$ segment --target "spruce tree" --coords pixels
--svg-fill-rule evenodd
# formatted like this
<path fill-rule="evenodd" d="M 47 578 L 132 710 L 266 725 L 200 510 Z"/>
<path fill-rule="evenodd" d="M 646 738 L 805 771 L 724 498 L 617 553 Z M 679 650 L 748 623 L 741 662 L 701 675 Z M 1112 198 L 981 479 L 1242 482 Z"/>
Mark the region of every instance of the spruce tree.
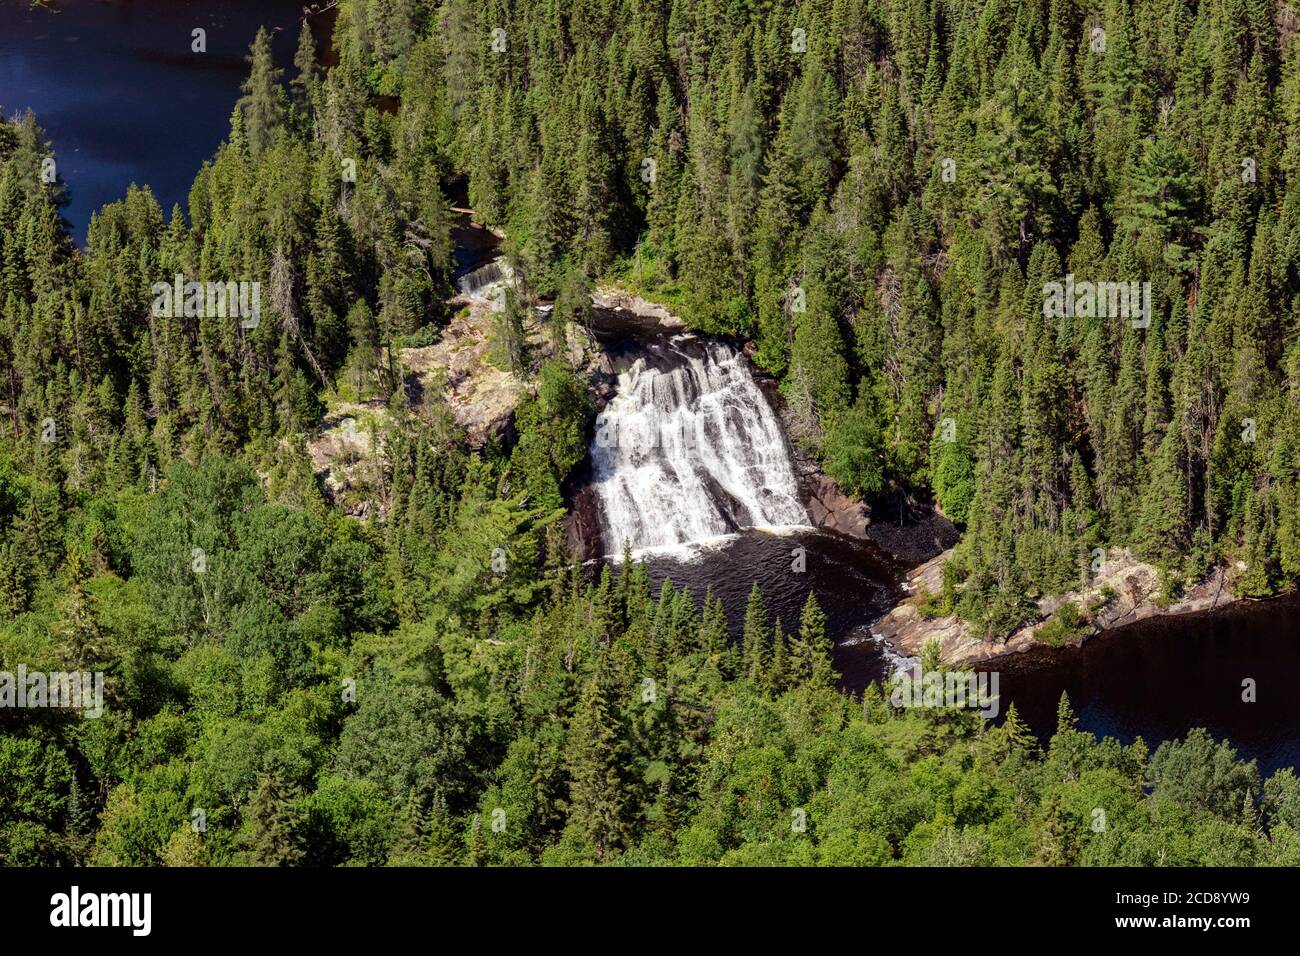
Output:
<path fill-rule="evenodd" d="M 790 653 L 790 665 L 791 679 L 796 685 L 807 684 L 818 687 L 832 687 L 835 680 L 835 671 L 831 655 L 832 643 L 826 634 L 826 617 L 811 590 L 801 611 L 799 628 Z"/>
<path fill-rule="evenodd" d="M 757 683 L 761 680 L 765 672 L 765 664 L 768 652 L 769 631 L 766 610 L 758 583 L 753 582 L 747 601 L 742 633 L 742 660 L 746 677 L 751 681 Z"/>
<path fill-rule="evenodd" d="M 252 156 L 256 159 L 270 146 L 279 132 L 284 121 L 284 95 L 279 83 L 282 71 L 274 66 L 270 37 L 265 28 L 259 28 L 247 59 L 251 66 L 249 76 L 242 86 L 243 96 L 238 105 L 244 120 L 244 131 Z"/>
<path fill-rule="evenodd" d="M 566 750 L 566 762 L 569 778 L 569 798 L 568 821 L 582 832 L 599 862 L 616 856 L 630 837 L 630 797 L 625 762 L 625 747 L 612 703 L 596 676 L 588 680 L 577 703 L 569 728 Z"/>
<path fill-rule="evenodd" d="M 267 867 L 293 866 L 300 864 L 305 854 L 299 842 L 299 817 L 293 798 L 274 774 L 263 774 L 259 780 L 248 809 L 244 839 L 249 861 L 252 865 Z"/>

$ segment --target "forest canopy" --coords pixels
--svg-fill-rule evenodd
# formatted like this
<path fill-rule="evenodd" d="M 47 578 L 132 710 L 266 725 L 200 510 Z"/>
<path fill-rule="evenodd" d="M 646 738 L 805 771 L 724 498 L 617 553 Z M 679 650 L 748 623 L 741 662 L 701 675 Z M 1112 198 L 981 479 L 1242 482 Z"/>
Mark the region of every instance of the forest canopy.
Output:
<path fill-rule="evenodd" d="M 554 323 L 578 319 L 596 282 L 613 282 L 670 306 L 698 330 L 747 339 L 802 421 L 801 438 L 843 488 L 869 498 L 889 490 L 938 506 L 964 531 L 950 570 L 958 613 L 997 640 L 1086 573 L 1093 547 L 1126 546 L 1162 567 L 1174 592 L 1218 565 L 1239 565 L 1241 593 L 1266 597 L 1300 578 L 1300 177 L 1300 49 L 1290 2 L 1001 0 L 547 0 L 344 0 L 327 70 L 305 24 L 292 69 L 280 69 L 259 32 L 227 140 L 195 176 L 186 207 L 163 210 L 145 186 L 98 211 L 79 250 L 61 214 L 67 184 L 40 175 L 50 149 L 34 115 L 0 123 L 0 668 L 104 673 L 104 716 L 0 710 L 0 862 L 9 865 L 882 864 L 1298 864 L 1300 784 L 1289 770 L 1268 778 L 1201 730 L 1150 749 L 1087 735 L 1063 699 L 1054 736 L 1040 743 L 1013 712 L 995 727 L 969 712 L 895 708 L 874 688 L 859 700 L 837 689 L 823 612 L 811 596 L 798 621 L 776 621 L 755 589 L 742 633 L 729 632 L 719 600 L 663 585 L 656 595 L 636 562 L 584 575 L 563 540 L 564 481 L 584 455 L 591 408 L 572 367 L 549 362 L 517 416 L 517 441 L 476 447 L 435 402 L 412 403 L 401 348 L 436 337 L 452 318 L 452 196 L 463 186 L 477 218 L 501 230 L 525 296 L 555 299 Z M 377 403 L 387 415 L 373 515 L 344 516 L 319 483 L 305 441 L 340 394 Z M 173 278 L 260 283 L 261 321 L 155 315 L 153 286 Z M 1150 284 L 1143 322 L 1116 308 L 1045 309 L 1045 288 L 1070 282 Z"/>

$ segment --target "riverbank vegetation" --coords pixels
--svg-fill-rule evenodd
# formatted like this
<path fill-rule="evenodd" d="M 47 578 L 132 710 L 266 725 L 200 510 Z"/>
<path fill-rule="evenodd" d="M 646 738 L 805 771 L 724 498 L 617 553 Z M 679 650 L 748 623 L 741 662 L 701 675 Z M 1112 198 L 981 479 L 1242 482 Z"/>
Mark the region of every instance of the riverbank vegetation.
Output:
<path fill-rule="evenodd" d="M 635 563 L 588 581 L 569 561 L 562 531 L 564 479 L 583 456 L 589 404 L 571 369 L 553 362 L 517 416 L 518 441 L 474 450 L 431 395 L 410 395 L 396 344 L 446 322 L 452 265 L 450 182 L 465 175 L 475 212 L 510 235 L 510 254 L 529 289 L 558 296 L 557 323 L 611 270 L 666 288 L 698 327 L 753 337 L 839 479 L 866 494 L 894 483 L 939 502 L 967 528 L 951 599 L 995 632 L 1017 620 L 1033 591 L 1070 584 L 1092 547 L 1132 539 L 1190 575 L 1213 560 L 1242 559 L 1252 594 L 1280 588 L 1295 576 L 1295 398 L 1289 125 L 1266 122 L 1295 83 L 1278 24 L 1252 7 L 1014 5 L 825 3 L 495 3 L 354 0 L 340 8 L 337 67 L 320 71 L 307 33 L 286 76 L 259 35 L 229 140 L 197 175 L 185 210 L 162 211 L 144 186 L 99 212 L 80 251 L 59 216 L 62 185 L 40 175 L 49 150 L 33 117 L 0 124 L 0 654 L 5 670 L 105 672 L 104 716 L 0 708 L 0 861 L 9 864 L 449 864 L 525 863 L 1160 864 L 1300 862 L 1300 785 L 1287 770 L 1268 779 L 1199 732 L 1151 752 L 1078 732 L 1067 703 L 1045 748 L 1011 715 L 996 729 L 965 710 L 896 708 L 873 690 L 860 702 L 835 689 L 821 610 L 811 600 L 798 621 L 771 621 L 756 593 L 743 634 L 729 634 L 717 600 L 665 587 L 654 597 Z M 389 406 L 374 520 L 344 518 L 321 492 L 303 444 L 339 384 Z M 1068 269 L 1081 278 L 1149 277 L 1158 291 L 1149 329 L 1116 320 L 1045 322 L 1038 287 Z M 261 321 L 152 315 L 150 286 L 176 276 L 261 282 Z M 1089 52 L 1092 26 L 1105 22 L 1107 53 Z M 1256 158 L 1258 179 L 1241 183 L 1239 154 Z"/>

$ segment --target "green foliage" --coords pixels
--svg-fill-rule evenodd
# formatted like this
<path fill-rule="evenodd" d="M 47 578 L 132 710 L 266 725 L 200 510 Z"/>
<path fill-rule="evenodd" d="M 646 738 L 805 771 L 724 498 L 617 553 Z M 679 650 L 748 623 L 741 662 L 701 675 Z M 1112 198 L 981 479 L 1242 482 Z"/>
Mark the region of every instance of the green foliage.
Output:
<path fill-rule="evenodd" d="M 885 489 L 885 463 L 882 428 L 879 419 L 866 395 L 860 393 L 854 405 L 832 424 L 826 435 L 824 449 L 824 470 L 849 494 L 867 498 L 877 495 Z"/>
<path fill-rule="evenodd" d="M 585 385 L 565 363 L 550 361 L 543 365 L 539 376 L 536 395 L 525 400 L 516 410 L 516 425 L 521 436 L 511 455 L 512 470 L 518 469 L 533 500 L 550 509 L 562 507 L 561 485 L 571 470 L 585 457 L 587 428 L 592 414 L 591 405 Z"/>
<path fill-rule="evenodd" d="M 1035 636 L 1039 641 L 1053 647 L 1059 647 L 1072 640 L 1090 633 L 1092 627 L 1074 602 L 1066 602 L 1049 620 L 1037 629 Z"/>
<path fill-rule="evenodd" d="M 586 451 L 587 390 L 563 362 L 547 363 L 516 416 L 517 442 L 474 450 L 434 401 L 415 407 L 400 351 L 437 340 L 448 317 L 452 256 L 449 181 L 464 175 L 477 218 L 508 229 L 530 287 L 503 302 L 491 343 L 502 368 L 526 367 L 525 317 L 536 295 L 556 295 L 551 342 L 588 320 L 590 289 L 612 273 L 662 300 L 700 329 L 753 339 L 756 362 L 779 377 L 805 443 L 846 490 L 869 497 L 891 489 L 936 502 L 966 533 L 925 613 L 959 613 L 994 640 L 1035 617 L 1039 596 L 1075 586 L 1093 546 L 1127 544 L 1163 566 L 1168 582 L 1199 579 L 1215 563 L 1242 562 L 1238 591 L 1264 597 L 1300 581 L 1300 360 L 1296 250 L 1300 47 L 1280 43 L 1275 16 L 1204 3 L 1176 15 L 1143 0 L 1108 17 L 1109 54 L 1088 51 L 1089 20 L 955 1 L 938 17 L 923 4 L 491 3 L 352 0 L 340 8 L 328 72 L 303 32 L 287 90 L 260 31 L 227 141 L 195 177 L 186 208 L 164 213 L 146 187 L 99 211 L 78 253 L 59 215 L 66 187 L 37 178 L 49 147 L 33 116 L 0 122 L 0 669 L 93 667 L 106 673 L 104 717 L 6 715 L 0 726 L 0 862 L 6 865 L 891 864 L 1296 864 L 1300 859 L 1300 789 L 1287 771 L 1267 779 L 1200 730 L 1148 753 L 1078 731 L 1067 701 L 1046 751 L 1011 713 L 999 728 L 967 715 L 897 711 L 873 687 L 861 703 L 836 690 L 823 612 L 811 595 L 790 635 L 752 592 L 741 633 L 729 633 L 721 603 L 665 584 L 656 596 L 636 562 L 589 578 L 571 565 L 563 537 L 564 483 Z M 303 439 L 337 395 L 389 408 L 360 522 L 323 495 Z M 175 278 L 261 282 L 266 306 L 256 329 L 216 316 L 153 316 L 151 287 Z M 1069 274 L 1079 281 L 1151 281 L 1152 315 L 1143 329 L 1118 316 L 1044 315 L 1042 287 Z M 1064 641 L 1087 625 L 1067 603 L 1039 636 Z M 810 47 L 794 55 L 783 40 L 798 23 Z M 484 46 L 498 25 L 512 38 L 500 56 Z M 1257 159 L 1257 180 L 1242 180 L 1241 157 Z"/>

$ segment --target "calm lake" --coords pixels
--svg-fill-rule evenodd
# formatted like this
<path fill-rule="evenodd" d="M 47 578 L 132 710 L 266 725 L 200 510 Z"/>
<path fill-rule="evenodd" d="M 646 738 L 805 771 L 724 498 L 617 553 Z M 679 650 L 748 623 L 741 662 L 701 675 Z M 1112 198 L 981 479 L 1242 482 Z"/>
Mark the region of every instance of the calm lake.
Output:
<path fill-rule="evenodd" d="M 1263 773 L 1300 764 L 1300 603 L 1300 597 L 1290 596 L 1273 602 L 1240 602 L 1207 616 L 1153 618 L 1095 637 L 1079 649 L 1037 650 L 996 661 L 1004 704 L 1012 702 L 1040 735 L 1052 729 L 1061 691 L 1069 693 L 1083 729 L 1129 742 L 1139 735 L 1153 748 L 1160 741 L 1181 736 L 1194 727 L 1204 727 L 1217 739 L 1228 738 L 1243 756 L 1256 758 Z M 1253 681 L 1254 702 L 1243 701 L 1244 681 Z"/>
<path fill-rule="evenodd" d="M 33 109 L 54 149 L 58 172 L 70 190 L 71 201 L 64 211 L 78 241 L 83 243 L 93 210 L 124 196 L 130 183 L 150 186 L 166 214 L 178 202 L 185 210 L 192 178 L 229 132 L 229 119 L 247 71 L 246 56 L 259 25 L 274 31 L 275 54 L 280 66 L 290 66 L 298 37 L 301 4 L 292 0 L 228 0 L 219 4 L 198 0 L 130 0 L 123 2 L 60 0 L 35 6 L 28 0 L 0 0 L 0 107 L 7 116 Z M 205 30 L 206 53 L 193 52 L 193 30 Z"/>
<path fill-rule="evenodd" d="M 65 215 L 82 242 L 93 210 L 125 195 L 129 183 L 148 184 L 165 210 L 185 202 L 193 176 L 225 136 L 245 73 L 248 46 L 260 24 L 274 30 L 277 61 L 288 67 L 296 42 L 301 4 L 279 0 L 138 0 L 112 3 L 75 0 L 34 7 L 26 0 L 0 0 L 0 107 L 9 115 L 32 108 L 54 146 L 60 174 L 72 193 Z M 1219 615 L 1146 621 L 1091 641 L 1081 649 L 1020 655 L 997 663 L 1004 706 L 1013 701 L 1040 736 L 1051 734 L 1059 693 L 1068 691 L 1085 729 L 1129 741 L 1141 734 L 1152 746 L 1198 725 L 1232 741 L 1242 755 L 1257 758 L 1265 773 L 1300 760 L 1300 600 L 1238 606 Z M 839 646 L 836 657 L 850 687 L 859 688 L 889 672 L 891 663 L 867 630 L 896 594 L 889 566 L 873 548 L 813 531 L 793 538 L 749 532 L 723 548 L 706 549 L 691 560 L 651 560 L 652 577 L 691 587 L 700 599 L 709 581 L 724 599 L 737 626 L 750 583 L 758 580 L 787 629 L 797 627 L 798 610 L 810 589 L 821 599 Z M 807 574 L 788 574 L 791 548 L 807 547 Z M 1242 702 L 1242 680 L 1256 681 L 1257 703 Z M 192 52 L 193 30 L 206 30 L 207 53 Z"/>

